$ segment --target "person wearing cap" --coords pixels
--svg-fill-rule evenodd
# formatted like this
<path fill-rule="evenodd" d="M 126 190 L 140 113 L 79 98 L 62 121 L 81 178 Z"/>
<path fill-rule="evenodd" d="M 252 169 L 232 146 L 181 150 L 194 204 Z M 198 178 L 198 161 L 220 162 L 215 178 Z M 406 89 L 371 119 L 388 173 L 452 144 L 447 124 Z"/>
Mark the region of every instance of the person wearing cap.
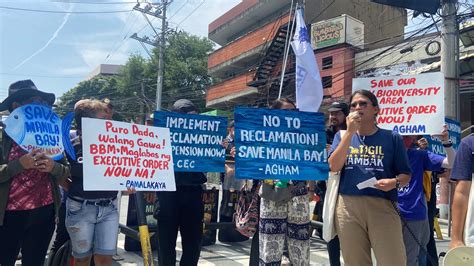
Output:
<path fill-rule="evenodd" d="M 43 265 L 49 244 L 55 228 L 55 221 L 60 205 L 60 194 L 58 188 L 58 182 L 64 180 L 69 176 L 70 170 L 69 164 L 65 158 L 57 162 L 48 157 L 39 149 L 35 149 L 30 152 L 26 152 L 7 135 L 3 136 L 0 157 L 0 266 L 14 265 L 18 255 L 21 249 L 23 265 Z M 55 94 L 40 91 L 31 80 L 21 80 L 9 85 L 8 96 L 0 105 L 0 111 L 12 111 L 20 106 L 34 103 L 52 106 L 55 100 Z"/>
<path fill-rule="evenodd" d="M 326 131 L 327 140 L 327 144 L 332 144 L 335 134 L 340 130 L 345 130 L 347 129 L 346 122 L 346 117 L 348 116 L 349 112 L 349 108 L 347 104 L 343 102 L 333 102 L 328 109 L 329 115 L 329 125 Z"/>
<path fill-rule="evenodd" d="M 163 191 L 157 192 L 157 199 L 154 216 L 157 220 L 158 246 L 158 265 L 163 266 L 176 266 L 176 242 L 179 229 L 182 241 L 182 255 L 180 261 L 180 265 L 187 266 L 197 265 L 200 256 L 203 228 L 204 206 L 202 199 L 203 185 L 208 180 L 203 172 L 175 172 L 176 191 Z M 186 99 L 180 99 L 173 104 L 171 111 L 184 114 L 198 114 L 198 108 L 190 101 Z"/>
<path fill-rule="evenodd" d="M 334 137 L 340 130 L 347 130 L 346 122 L 346 118 L 349 113 L 349 107 L 346 103 L 342 102 L 334 102 L 328 107 L 329 117 L 328 126 L 326 130 L 326 138 L 328 148 L 333 143 Z M 316 204 L 313 211 L 313 217 L 317 217 L 316 221 L 322 221 L 322 212 L 326 190 L 326 181 L 317 181 L 316 184 L 316 189 L 318 196 L 319 194 L 320 200 Z M 339 239 L 337 236 L 327 243 L 327 247 L 329 256 L 330 266 L 340 266 L 340 248 Z M 320 232 L 321 237 L 323 232 Z"/>

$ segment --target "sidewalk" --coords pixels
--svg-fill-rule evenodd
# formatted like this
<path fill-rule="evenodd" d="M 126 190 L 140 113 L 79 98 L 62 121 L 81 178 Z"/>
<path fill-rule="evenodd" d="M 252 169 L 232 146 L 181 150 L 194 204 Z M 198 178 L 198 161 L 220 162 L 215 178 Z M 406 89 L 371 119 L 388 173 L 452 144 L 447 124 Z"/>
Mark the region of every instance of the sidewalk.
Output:
<path fill-rule="evenodd" d="M 244 242 L 228 244 L 217 241 L 215 245 L 207 246 L 202 248 L 201 257 L 198 265 L 206 266 L 223 265 L 227 266 L 248 265 L 250 251 L 251 239 Z M 311 237 L 311 265 L 329 265 L 329 258 L 327 252 L 326 243 L 318 237 Z M 123 260 L 114 262 L 114 265 L 125 265 L 129 266 L 134 265 L 143 265 L 141 254 L 138 252 L 127 252 L 123 249 L 125 236 L 120 233 L 118 247 L 118 255 L 123 258 Z M 448 231 L 447 225 L 440 224 L 443 236 L 443 240 L 437 240 L 438 253 L 447 251 L 450 240 L 447 233 Z M 123 196 L 121 204 L 121 210 L 126 210 L 128 206 L 128 196 Z M 181 241 L 178 235 L 177 252 L 177 257 L 181 257 Z M 126 212 L 121 212 L 120 222 L 125 224 L 126 218 Z M 155 264 L 156 266 L 156 252 L 154 252 Z"/>
<path fill-rule="evenodd" d="M 202 247 L 201 258 L 200 256 L 199 266 L 228 266 L 249 265 L 249 259 L 251 239 L 243 242 L 228 244 L 217 241 L 215 245 Z M 128 252 L 124 250 L 125 238 L 124 234 L 119 234 L 117 254 L 120 259 L 113 262 L 114 266 L 120 265 L 127 266 L 139 266 L 143 265 L 142 257 L 140 252 Z M 329 265 L 329 259 L 325 242 L 318 237 L 311 237 L 311 245 L 310 249 L 311 255 L 311 265 Z M 450 238 L 448 238 L 448 228 L 446 223 L 440 223 L 443 239 L 436 241 L 438 254 L 441 252 L 446 252 L 449 246 Z M 128 196 L 123 196 L 121 200 L 120 213 L 120 224 L 126 224 L 128 201 Z M 180 258 L 182 252 L 181 245 L 181 239 L 178 234 L 177 249 L 177 257 Z M 157 265 L 157 256 L 155 251 L 153 255 L 155 260 L 153 265 Z M 16 266 L 21 265 L 20 261 L 17 261 Z M 313 207 L 314 203 L 311 206 Z"/>

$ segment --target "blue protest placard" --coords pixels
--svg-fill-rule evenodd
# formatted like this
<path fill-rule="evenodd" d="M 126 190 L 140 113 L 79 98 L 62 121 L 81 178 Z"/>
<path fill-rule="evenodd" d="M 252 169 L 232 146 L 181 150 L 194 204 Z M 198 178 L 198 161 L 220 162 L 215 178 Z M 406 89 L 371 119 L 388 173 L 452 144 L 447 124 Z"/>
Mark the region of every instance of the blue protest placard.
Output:
<path fill-rule="evenodd" d="M 12 112 L 4 122 L 5 130 L 6 134 L 11 138 L 24 150 L 29 152 L 35 149 L 39 149 L 54 160 L 62 159 L 64 150 L 73 158 L 75 158 L 75 153 L 69 138 L 69 133 L 72 121 L 74 117 L 73 113 L 69 113 L 63 120 L 48 106 L 36 104 L 28 104 L 17 108 Z"/>
<path fill-rule="evenodd" d="M 253 108 L 236 108 L 234 113 L 235 123 L 235 134 L 236 156 L 235 160 L 236 172 L 236 178 L 243 179 L 278 179 L 301 180 L 325 180 L 328 176 L 329 168 L 327 163 L 326 140 L 324 117 L 322 113 L 299 112 L 294 110 L 259 109 Z"/>
<path fill-rule="evenodd" d="M 460 122 L 452 119 L 446 118 L 445 119 L 445 123 L 448 127 L 449 138 L 453 144 L 453 149 L 457 150 L 461 140 L 461 129 Z M 428 148 L 426 148 L 434 153 L 441 155 L 446 155 L 444 148 L 440 140 L 436 137 L 428 135 L 423 136 L 427 139 L 428 143 Z"/>
<path fill-rule="evenodd" d="M 169 128 L 171 140 L 174 166 L 175 172 L 224 172 L 225 156 L 225 150 L 221 144 L 226 135 L 227 129 L 227 118 L 225 117 L 203 115 L 191 114 L 183 114 L 171 112 L 157 111 L 154 114 L 154 126 Z"/>

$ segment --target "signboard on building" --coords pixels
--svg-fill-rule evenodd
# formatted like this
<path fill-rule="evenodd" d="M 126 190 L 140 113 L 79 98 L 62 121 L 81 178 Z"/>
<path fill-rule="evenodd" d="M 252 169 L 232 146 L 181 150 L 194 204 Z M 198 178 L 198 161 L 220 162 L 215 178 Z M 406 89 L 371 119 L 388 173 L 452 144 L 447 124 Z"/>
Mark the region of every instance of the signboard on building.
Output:
<path fill-rule="evenodd" d="M 437 134 L 441 133 L 443 127 L 445 114 L 444 105 L 444 77 L 441 72 L 414 75 L 394 76 L 367 78 L 359 78 L 353 79 L 353 91 L 363 89 L 371 91 L 378 98 L 379 110 L 377 117 L 377 125 L 382 128 L 396 131 L 403 135 L 416 135 Z"/>
<path fill-rule="evenodd" d="M 364 26 L 362 22 L 347 15 L 343 15 L 341 16 L 327 20 L 318 22 L 311 25 L 311 44 L 314 49 L 319 49 L 339 44 L 346 43 L 362 48 L 363 48 L 364 38 Z"/>

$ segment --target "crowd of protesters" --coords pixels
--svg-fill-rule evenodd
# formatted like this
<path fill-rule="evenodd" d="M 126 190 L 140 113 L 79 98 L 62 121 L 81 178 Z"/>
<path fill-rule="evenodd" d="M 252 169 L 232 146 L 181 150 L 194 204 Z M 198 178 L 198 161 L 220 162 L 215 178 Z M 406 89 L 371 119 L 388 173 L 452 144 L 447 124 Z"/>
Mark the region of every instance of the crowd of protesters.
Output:
<path fill-rule="evenodd" d="M 373 265 L 371 249 L 378 265 L 437 265 L 438 259 L 433 237 L 435 195 L 433 187 L 437 178 L 452 168 L 451 178 L 457 182 L 453 204 L 453 220 L 451 248 L 474 243 L 467 219 L 473 219 L 468 209 L 474 166 L 474 134 L 461 141 L 459 151 L 455 154 L 446 127 L 439 136 L 447 156 L 438 155 L 426 150 L 426 140 L 413 136 L 402 136 L 395 132 L 377 127 L 376 120 L 380 107 L 374 94 L 366 90 L 358 90 L 351 95 L 349 103 L 335 102 L 328 108 L 327 148 L 330 171 L 341 173 L 334 218 L 337 237 L 327 243 L 331 266 L 340 265 L 341 252 L 346 265 Z M 109 104 L 96 100 L 86 99 L 75 103 L 74 110 L 77 134 L 72 140 L 76 158 L 68 156 L 56 162 L 38 149 L 26 152 L 7 135 L 3 134 L 0 157 L 0 266 L 13 266 L 21 252 L 22 265 L 43 265 L 56 226 L 56 238 L 52 246 L 51 255 L 70 239 L 75 265 L 90 265 L 92 258 L 96 265 L 111 265 L 116 250 L 119 222 L 117 199 L 119 191 L 84 191 L 83 184 L 81 118 L 112 119 L 113 110 Z M 253 237 L 250 265 L 280 265 L 285 249 L 291 265 L 310 265 L 310 200 L 316 193 L 320 199 L 312 213 L 321 221 L 322 203 L 325 197 L 326 187 L 325 182 L 316 182 L 277 179 L 257 181 L 259 200 L 258 227 Z M 176 191 L 157 192 L 155 217 L 158 222 L 158 265 L 169 266 L 177 264 L 176 247 L 178 230 L 181 236 L 182 250 L 180 265 L 197 265 L 200 257 L 203 228 L 204 207 L 202 199 L 203 185 L 208 181 L 204 172 L 175 172 Z M 0 105 L 0 111 L 12 111 L 21 106 L 34 103 L 52 106 L 55 100 L 54 94 L 39 91 L 30 79 L 10 84 L 7 98 Z M 182 99 L 175 102 L 171 111 L 186 114 L 199 114 L 199 110 L 190 100 Z M 297 111 L 296 104 L 284 97 L 271 104 L 270 109 L 287 109 Z M 227 189 L 239 190 L 243 183 L 226 174 L 221 181 Z M 232 128 L 224 145 L 231 156 L 235 156 L 234 136 Z M 357 185 L 374 178 L 374 186 L 361 188 Z M 127 193 L 135 192 L 131 188 Z"/>

